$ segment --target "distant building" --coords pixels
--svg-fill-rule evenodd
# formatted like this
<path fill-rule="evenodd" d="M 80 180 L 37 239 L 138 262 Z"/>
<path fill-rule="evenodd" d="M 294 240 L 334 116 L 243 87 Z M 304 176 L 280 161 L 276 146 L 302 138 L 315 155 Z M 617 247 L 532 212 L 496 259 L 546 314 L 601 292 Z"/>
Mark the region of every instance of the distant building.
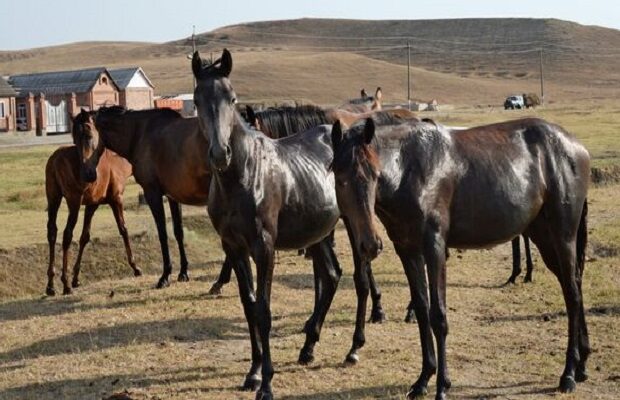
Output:
<path fill-rule="evenodd" d="M 185 117 L 196 117 L 196 107 L 195 107 L 193 94 L 182 94 L 166 96 L 161 96 L 155 99 L 155 108 L 169 108 L 179 112 Z"/>
<path fill-rule="evenodd" d="M 119 96 L 119 104 L 129 109 L 139 110 L 153 108 L 154 96 L 154 86 L 140 67 L 130 67 L 132 68 L 110 69 L 108 71 L 117 85 L 120 91 Z"/>
<path fill-rule="evenodd" d="M 76 115 L 81 108 L 95 110 L 103 106 L 108 106 L 119 104 L 119 89 L 105 68 L 100 67 L 83 70 L 52 72 L 18 75 L 14 75 L 9 78 L 9 82 L 17 92 L 17 102 L 18 128 L 25 130 L 34 130 L 39 134 L 66 132 L 70 131 L 71 116 Z"/>
<path fill-rule="evenodd" d="M 16 96 L 17 94 L 4 78 L 0 76 L 0 132 L 6 132 L 15 130 L 15 124 Z"/>
<path fill-rule="evenodd" d="M 87 110 L 96 110 L 104 106 L 120 105 L 133 109 L 153 108 L 154 87 L 142 69 L 138 67 L 108 70 L 102 67 L 88 69 L 15 75 L 9 77 L 9 83 L 16 92 L 16 125 L 19 130 L 34 131 L 41 136 L 50 133 L 69 132 L 71 128 L 71 117 L 76 115 L 82 107 Z"/>

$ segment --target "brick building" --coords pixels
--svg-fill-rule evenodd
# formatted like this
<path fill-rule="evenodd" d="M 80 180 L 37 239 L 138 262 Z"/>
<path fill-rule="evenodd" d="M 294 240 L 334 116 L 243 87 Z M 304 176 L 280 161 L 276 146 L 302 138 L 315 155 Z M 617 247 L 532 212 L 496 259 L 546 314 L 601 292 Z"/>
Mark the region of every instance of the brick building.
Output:
<path fill-rule="evenodd" d="M 4 78 L 0 76 L 0 132 L 15 131 L 15 127 L 16 93 L 15 91 Z"/>
<path fill-rule="evenodd" d="M 154 98 L 154 86 L 140 67 L 130 67 L 132 68 L 110 69 L 108 71 L 119 88 L 119 104 L 129 109 L 140 110 L 153 108 Z"/>

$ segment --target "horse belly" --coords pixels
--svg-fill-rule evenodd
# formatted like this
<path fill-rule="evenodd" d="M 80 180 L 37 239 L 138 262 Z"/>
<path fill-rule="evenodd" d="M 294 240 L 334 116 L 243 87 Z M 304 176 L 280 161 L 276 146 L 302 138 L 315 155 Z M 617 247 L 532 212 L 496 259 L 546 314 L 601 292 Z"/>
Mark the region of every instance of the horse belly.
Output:
<path fill-rule="evenodd" d="M 276 243 L 276 248 L 281 249 L 289 249 L 293 250 L 307 247 L 322 240 L 334 229 L 339 217 L 339 213 L 337 208 L 329 207 L 322 210 L 318 210 L 297 212 L 290 212 L 286 210 L 282 210 L 279 216 L 278 223 L 278 233 Z"/>
<path fill-rule="evenodd" d="M 542 197 L 536 196 L 532 197 L 524 196 L 518 199 L 512 198 L 508 199 L 501 196 L 485 196 L 472 202 L 462 202 L 459 206 L 453 207 L 450 217 L 450 224 L 448 238 L 448 246 L 459 248 L 485 248 L 509 241 L 526 230 L 530 223 L 538 214 L 542 205 Z"/>

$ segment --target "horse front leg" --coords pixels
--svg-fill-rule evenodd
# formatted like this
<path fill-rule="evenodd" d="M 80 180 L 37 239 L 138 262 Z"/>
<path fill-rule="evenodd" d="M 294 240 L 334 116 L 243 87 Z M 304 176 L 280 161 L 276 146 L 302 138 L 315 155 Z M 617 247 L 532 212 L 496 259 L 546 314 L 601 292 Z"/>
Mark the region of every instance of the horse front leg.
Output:
<path fill-rule="evenodd" d="M 165 213 L 163 204 L 163 200 L 161 191 L 151 188 L 144 188 L 145 196 L 146 200 L 156 224 L 158 233 L 162 256 L 163 266 L 163 272 L 156 286 L 158 288 L 163 288 L 169 286 L 169 277 L 172 271 L 172 267 L 170 259 L 168 244 L 168 240 L 165 217 Z"/>
<path fill-rule="evenodd" d="M 352 344 L 352 346 L 345 359 L 345 363 L 356 364 L 359 360 L 358 350 L 364 346 L 365 342 L 365 325 L 367 300 L 369 292 L 369 282 L 368 278 L 369 274 L 367 270 L 370 266 L 370 262 L 363 262 L 357 251 L 357 246 L 355 246 L 352 233 L 352 229 L 346 219 L 344 221 L 351 245 L 354 264 L 354 280 L 357 298 L 356 321 Z"/>
<path fill-rule="evenodd" d="M 73 272 L 72 287 L 76 288 L 80 286 L 79 278 L 79 274 L 80 270 L 82 257 L 85 247 L 90 241 L 90 232 L 92 219 L 96 210 L 98 209 L 98 205 L 87 205 L 85 208 L 85 212 L 83 224 L 83 228 L 79 243 L 79 248 L 77 257 L 73 268 Z"/>
<path fill-rule="evenodd" d="M 48 280 L 46 288 L 46 294 L 53 297 L 56 293 L 54 287 L 55 265 L 55 248 L 57 236 L 57 227 L 56 223 L 58 211 L 62 198 L 58 193 L 52 193 L 48 190 L 47 198 L 48 202 L 47 238 L 49 247 L 49 260 L 47 272 Z"/>
<path fill-rule="evenodd" d="M 418 251 L 409 252 L 397 246 L 396 251 L 400 258 L 404 268 L 410 288 L 411 298 L 411 305 L 417 319 L 422 353 L 422 369 L 418 378 L 411 387 L 407 395 L 408 399 L 416 398 L 420 396 L 426 395 L 428 383 L 431 377 L 436 373 L 437 365 L 431 328 L 429 314 L 429 304 L 427 278 L 425 268 L 423 255 Z"/>
<path fill-rule="evenodd" d="M 445 239 L 442 233 L 430 227 L 425 236 L 425 243 L 424 256 L 426 261 L 430 293 L 430 322 L 437 344 L 438 365 L 437 378 L 436 400 L 445 399 L 451 384 L 448 373 L 446 354 L 446 339 L 448 332 L 448 325 L 446 315 L 446 271 L 445 248 Z"/>
<path fill-rule="evenodd" d="M 238 284 L 239 295 L 243 308 L 250 335 L 252 358 L 251 368 L 247 374 L 241 389 L 247 391 L 255 391 L 260 387 L 261 381 L 261 376 L 260 372 L 262 364 L 261 346 L 258 337 L 258 331 L 255 313 L 256 305 L 256 300 L 252 272 L 248 254 L 244 254 L 242 251 L 233 249 L 224 243 L 221 243 L 226 254 L 226 262 L 229 267 L 234 269 Z"/>
<path fill-rule="evenodd" d="M 67 277 L 69 252 L 73 236 L 73 231 L 77 222 L 81 202 L 81 198 L 74 198 L 70 199 L 67 199 L 67 203 L 69 210 L 67 221 L 63 235 L 62 249 L 63 251 L 63 264 L 61 278 L 63 285 L 63 295 L 67 295 L 72 293 L 72 291 Z"/>
<path fill-rule="evenodd" d="M 274 261 L 274 256 L 275 252 L 274 245 L 275 239 L 266 229 L 261 229 L 258 240 L 252 245 L 253 255 L 257 270 L 257 300 L 255 309 L 255 313 L 260 340 L 262 347 L 262 380 L 261 385 L 256 395 L 256 400 L 272 400 L 273 398 L 271 382 L 274 374 L 271 356 L 270 341 L 270 334 L 272 323 L 272 319 L 270 305 L 271 289 L 273 277 Z"/>

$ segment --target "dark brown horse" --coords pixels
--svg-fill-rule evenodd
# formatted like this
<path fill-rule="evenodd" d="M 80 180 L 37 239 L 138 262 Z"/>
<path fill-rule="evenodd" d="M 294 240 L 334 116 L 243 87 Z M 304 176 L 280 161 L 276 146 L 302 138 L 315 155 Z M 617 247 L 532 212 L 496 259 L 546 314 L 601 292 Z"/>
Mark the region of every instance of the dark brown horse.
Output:
<path fill-rule="evenodd" d="M 270 350 L 271 310 L 270 305 L 275 250 L 307 248 L 312 258 L 315 277 L 315 307 L 312 315 L 306 324 L 306 341 L 300 353 L 299 362 L 306 363 L 313 359 L 313 351 L 341 276 L 341 269 L 332 247 L 330 235 L 340 217 L 333 187 L 333 176 L 328 169 L 333 157 L 330 145 L 331 126 L 325 125 L 288 137 L 275 140 L 248 128 L 235 109 L 236 95 L 228 78 L 232 68 L 232 56 L 225 49 L 222 58 L 211 65 L 204 66 L 198 53 L 194 54 L 192 66 L 197 82 L 194 98 L 202 128 L 209 144 L 208 156 L 213 170 L 208 209 L 213 224 L 222 240 L 223 247 L 235 270 L 242 302 L 249 329 L 252 348 L 252 365 L 244 383 L 244 389 L 259 389 L 256 399 L 272 399 L 271 381 L 274 373 Z M 257 278 L 256 298 L 252 294 L 251 257 L 256 262 Z M 355 282 L 368 278 L 367 265 L 357 265 L 356 274 L 364 275 Z M 356 286 L 356 290 L 365 291 L 364 302 L 368 295 L 368 287 L 363 288 Z M 354 258 L 355 265 L 360 262 L 359 258 Z M 365 308 L 365 302 L 357 307 Z"/>
<path fill-rule="evenodd" d="M 188 263 L 185 251 L 181 207 L 179 203 L 193 205 L 206 205 L 211 176 L 208 164 L 204 155 L 208 148 L 207 142 L 201 133 L 196 118 L 182 118 L 180 114 L 170 109 L 158 109 L 138 111 L 130 111 L 120 107 L 101 108 L 96 113 L 95 124 L 102 137 L 97 144 L 97 152 L 107 147 L 125 158 L 132 164 L 134 177 L 144 190 L 145 197 L 157 226 L 163 261 L 163 273 L 157 284 L 157 288 L 168 287 L 172 266 L 169 254 L 163 197 L 167 196 L 172 217 L 174 232 L 179 248 L 181 266 L 178 281 L 188 281 Z M 225 260 L 219 280 L 220 285 L 229 281 L 232 268 Z M 87 170 L 93 172 L 96 165 Z"/>
<path fill-rule="evenodd" d="M 90 239 L 91 220 L 100 204 L 109 204 L 113 212 L 119 232 L 123 239 L 129 264 L 133 270 L 135 276 L 141 276 L 141 271 L 135 264 L 131 250 L 123 213 L 123 194 L 126 182 L 132 173 L 131 165 L 124 159 L 111 151 L 98 149 L 98 134 L 91 116 L 86 113 L 80 113 L 74 121 L 73 137 L 75 145 L 57 149 L 49 158 L 46 167 L 46 190 L 48 219 L 47 226 L 47 235 L 49 247 L 48 281 L 46 291 L 48 295 L 55 295 L 54 281 L 55 247 L 57 232 L 56 220 L 61 201 L 65 197 L 69 212 L 62 243 L 63 261 L 61 280 L 63 284 L 63 294 L 71 294 L 71 289 L 79 286 L 79 275 L 83 251 Z M 85 212 L 83 228 L 79 243 L 79 250 L 73 269 L 73 277 L 71 287 L 67 276 L 69 249 L 81 205 L 85 205 Z M 80 168 L 85 164 L 94 165 L 93 169 Z"/>
<path fill-rule="evenodd" d="M 557 276 L 562 289 L 568 316 L 568 342 L 565 367 L 558 388 L 563 392 L 573 392 L 577 383 L 586 379 L 586 363 L 590 349 L 583 304 L 581 285 L 587 239 L 587 194 L 589 179 L 589 155 L 585 148 L 560 127 L 539 119 L 524 119 L 458 131 L 432 123 L 416 122 L 376 128 L 372 120 L 354 127 L 344 137 L 338 123 L 333 127 L 332 135 L 338 204 L 343 215 L 351 222 L 353 251 L 366 261 L 377 255 L 381 245 L 373 220 L 373 211 L 381 219 L 406 270 L 410 273 L 423 354 L 422 372 L 406 396 L 411 399 L 426 393 L 428 380 L 437 372 L 437 399 L 443 399 L 451 385 L 446 362 L 446 339 L 448 328 L 446 317 L 446 247 L 481 248 L 505 242 L 524 232 L 536 244 L 546 265 Z M 435 357 L 431 328 L 437 342 L 438 364 Z"/>

